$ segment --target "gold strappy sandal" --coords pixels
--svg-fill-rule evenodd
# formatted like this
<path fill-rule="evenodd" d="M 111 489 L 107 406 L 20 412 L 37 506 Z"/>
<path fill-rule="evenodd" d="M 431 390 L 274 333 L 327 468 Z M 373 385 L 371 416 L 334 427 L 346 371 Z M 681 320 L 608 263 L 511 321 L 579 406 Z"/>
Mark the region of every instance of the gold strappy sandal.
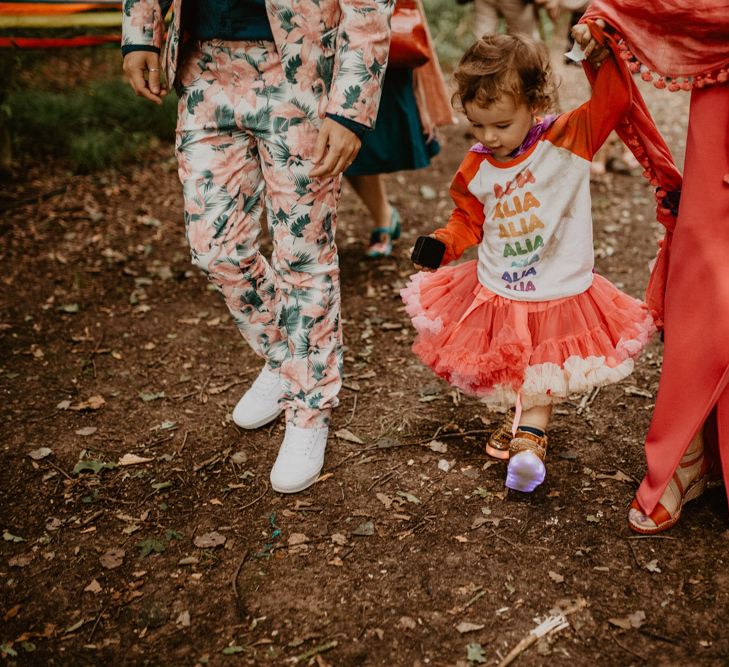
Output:
<path fill-rule="evenodd" d="M 508 410 L 505 415 L 501 425 L 491 434 L 488 441 L 484 447 L 485 452 L 490 456 L 502 460 L 506 460 L 510 457 L 509 450 L 513 436 L 512 431 L 512 426 L 514 418 L 514 410 Z"/>

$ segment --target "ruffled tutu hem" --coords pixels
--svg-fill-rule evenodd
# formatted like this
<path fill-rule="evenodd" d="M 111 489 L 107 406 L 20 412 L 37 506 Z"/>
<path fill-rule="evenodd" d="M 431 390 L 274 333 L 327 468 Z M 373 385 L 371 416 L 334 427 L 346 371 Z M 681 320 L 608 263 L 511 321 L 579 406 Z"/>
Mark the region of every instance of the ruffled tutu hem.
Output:
<path fill-rule="evenodd" d="M 620 381 L 632 373 L 633 363 L 656 330 L 650 313 L 643 303 L 621 291 L 604 278 L 595 274 L 591 287 L 581 294 L 549 301 L 532 302 L 511 300 L 492 292 L 478 283 L 475 260 L 429 273 L 422 272 L 413 276 L 401 295 L 418 335 L 412 349 L 418 357 L 438 375 L 465 392 L 480 398 L 492 408 L 503 409 L 514 405 L 519 393 L 524 409 L 562 401 L 570 395 Z"/>

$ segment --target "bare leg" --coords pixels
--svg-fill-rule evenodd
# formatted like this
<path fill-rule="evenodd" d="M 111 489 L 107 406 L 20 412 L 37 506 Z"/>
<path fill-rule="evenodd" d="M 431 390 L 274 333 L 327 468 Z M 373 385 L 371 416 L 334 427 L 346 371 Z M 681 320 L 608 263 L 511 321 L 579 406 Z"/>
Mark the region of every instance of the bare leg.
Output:
<path fill-rule="evenodd" d="M 375 225 L 366 254 L 370 257 L 385 257 L 391 255 L 393 249 L 392 242 L 400 236 L 400 217 L 396 209 L 389 204 L 384 180 L 381 174 L 370 175 L 348 176 L 348 180 L 357 194 L 368 209 Z"/>
<path fill-rule="evenodd" d="M 546 431 L 552 412 L 552 405 L 548 405 L 546 406 L 539 406 L 531 408 L 522 412 L 519 423 L 519 426 L 524 426 L 537 428 Z"/>
<path fill-rule="evenodd" d="M 348 176 L 347 179 L 350 184 L 367 208 L 373 220 L 375 228 L 389 228 L 391 218 L 392 210 L 387 198 L 386 187 L 381 174 L 374 175 L 366 175 Z"/>

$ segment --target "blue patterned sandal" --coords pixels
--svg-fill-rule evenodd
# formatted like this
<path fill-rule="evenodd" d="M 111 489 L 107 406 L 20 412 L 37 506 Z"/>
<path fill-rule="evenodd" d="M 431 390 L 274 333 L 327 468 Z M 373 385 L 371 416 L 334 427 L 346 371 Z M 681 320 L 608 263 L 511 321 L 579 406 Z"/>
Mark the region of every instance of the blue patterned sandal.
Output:
<path fill-rule="evenodd" d="M 382 227 L 374 229 L 371 234 L 370 240 L 370 244 L 365 254 L 371 258 L 388 257 L 392 255 L 393 249 L 393 242 L 399 238 L 401 233 L 401 220 L 400 215 L 395 207 L 391 207 L 391 225 L 387 228 Z M 382 240 L 383 236 L 387 236 L 386 240 Z"/>

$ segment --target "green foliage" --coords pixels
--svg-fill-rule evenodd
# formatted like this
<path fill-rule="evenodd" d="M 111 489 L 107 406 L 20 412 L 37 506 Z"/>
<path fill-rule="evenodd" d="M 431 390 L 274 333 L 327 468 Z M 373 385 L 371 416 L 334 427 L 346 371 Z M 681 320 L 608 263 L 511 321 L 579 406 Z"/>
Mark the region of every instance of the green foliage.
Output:
<path fill-rule="evenodd" d="M 473 1 L 461 6 L 454 0 L 424 0 L 424 6 L 429 26 L 440 62 L 448 70 L 455 69 L 465 50 L 476 40 Z M 548 43 L 554 38 L 560 39 L 562 34 L 566 43 L 568 12 L 564 12 L 556 26 L 549 18 L 545 10 L 542 7 L 539 11 L 540 23 L 540 36 Z M 502 22 L 501 30 L 506 29 Z"/>
<path fill-rule="evenodd" d="M 176 102 L 174 96 L 168 96 L 160 108 L 136 96 L 127 84 L 118 78 L 113 80 L 96 82 L 84 89 L 77 88 L 62 92 L 25 88 L 10 92 L 7 99 L 11 135 L 18 153 L 34 157 L 48 154 L 68 160 L 76 172 L 90 172 L 118 165 L 134 156 L 154 139 L 169 141 L 174 137 Z"/>
<path fill-rule="evenodd" d="M 454 0 L 424 0 L 424 6 L 429 26 L 440 62 L 447 69 L 453 69 L 457 64 L 466 49 L 476 40 L 473 32 L 475 24 L 473 8 L 473 3 L 460 5 Z"/>

